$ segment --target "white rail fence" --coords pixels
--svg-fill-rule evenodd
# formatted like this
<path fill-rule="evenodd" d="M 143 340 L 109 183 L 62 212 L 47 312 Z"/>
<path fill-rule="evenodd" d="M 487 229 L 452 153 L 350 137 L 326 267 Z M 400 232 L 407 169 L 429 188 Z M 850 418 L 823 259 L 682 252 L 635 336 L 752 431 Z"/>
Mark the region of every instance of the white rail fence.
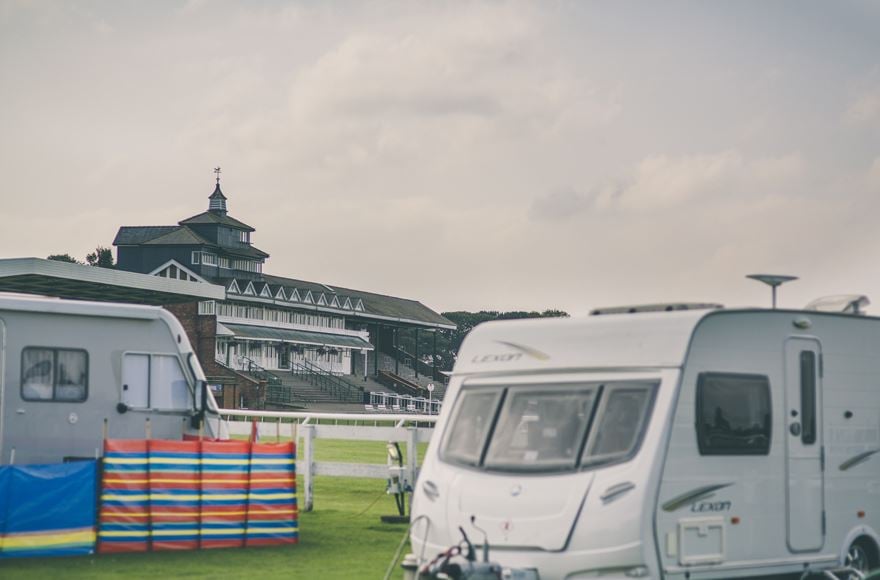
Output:
<path fill-rule="evenodd" d="M 260 438 L 270 440 L 274 437 L 288 440 L 296 436 L 300 439 L 297 449 L 297 473 L 303 477 L 302 502 L 300 508 L 304 511 L 312 511 L 314 504 L 313 479 L 315 475 L 359 477 L 389 479 L 389 465 L 315 461 L 314 444 L 315 439 L 327 439 L 406 443 L 406 453 L 403 475 L 405 482 L 414 487 L 418 474 L 418 462 L 417 443 L 429 441 L 433 431 L 433 426 L 437 419 L 436 415 L 390 414 L 312 413 L 275 411 L 255 411 L 219 409 L 223 424 L 229 435 L 250 435 L 255 420 Z"/>

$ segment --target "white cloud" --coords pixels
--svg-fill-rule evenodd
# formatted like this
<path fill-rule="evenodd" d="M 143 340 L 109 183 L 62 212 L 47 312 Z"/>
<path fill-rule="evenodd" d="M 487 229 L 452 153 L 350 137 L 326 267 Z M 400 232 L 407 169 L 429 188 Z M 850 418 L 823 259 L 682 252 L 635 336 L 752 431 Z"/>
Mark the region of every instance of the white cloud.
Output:
<path fill-rule="evenodd" d="M 869 190 L 875 193 L 880 193 L 880 157 L 877 157 L 873 162 L 867 173 L 867 179 L 866 179 Z"/>
<path fill-rule="evenodd" d="M 722 196 L 735 196 L 740 200 L 788 192 L 806 174 L 806 166 L 802 157 L 796 153 L 775 157 L 747 159 L 738 151 L 729 150 L 716 153 L 676 156 L 662 155 L 649 156 L 640 161 L 629 174 L 610 182 L 587 189 L 588 193 L 580 193 L 574 190 L 558 191 L 534 200 L 530 215 L 537 219 L 558 220 L 594 209 L 636 212 L 670 209 L 680 209 L 686 204 L 703 203 Z"/>
<path fill-rule="evenodd" d="M 880 123 L 880 88 L 876 88 L 865 92 L 860 95 L 851 103 L 846 112 L 846 120 L 852 124 L 861 125 L 870 125 L 876 123 Z"/>

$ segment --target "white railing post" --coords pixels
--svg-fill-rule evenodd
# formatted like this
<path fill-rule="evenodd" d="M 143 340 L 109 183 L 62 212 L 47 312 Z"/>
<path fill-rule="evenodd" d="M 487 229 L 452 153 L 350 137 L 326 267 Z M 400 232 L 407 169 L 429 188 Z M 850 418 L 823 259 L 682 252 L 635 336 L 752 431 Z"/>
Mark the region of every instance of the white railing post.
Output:
<path fill-rule="evenodd" d="M 312 511 L 313 507 L 313 486 L 314 464 L 314 448 L 315 426 L 302 424 L 301 429 L 301 433 L 303 445 L 303 474 L 304 500 L 303 511 L 308 512 Z"/>
<path fill-rule="evenodd" d="M 406 478 L 413 491 L 415 490 L 416 482 L 418 475 L 418 428 L 411 426 L 407 428 L 407 473 Z M 412 500 L 414 493 L 409 493 L 409 513 L 412 513 Z"/>

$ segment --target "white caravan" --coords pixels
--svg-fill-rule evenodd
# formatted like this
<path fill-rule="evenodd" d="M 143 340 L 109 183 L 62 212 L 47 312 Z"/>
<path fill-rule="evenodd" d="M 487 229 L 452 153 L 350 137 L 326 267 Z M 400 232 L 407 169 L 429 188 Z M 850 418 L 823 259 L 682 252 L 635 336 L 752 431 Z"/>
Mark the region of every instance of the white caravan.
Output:
<path fill-rule="evenodd" d="M 172 314 L 158 307 L 62 300 L 0 293 L 0 464 L 28 464 L 97 457 L 102 453 L 102 437 L 143 439 L 149 430 L 154 439 L 178 439 L 202 418 L 201 408 L 217 409 L 182 326 Z"/>
<path fill-rule="evenodd" d="M 877 565 L 880 527 L 880 318 L 806 311 L 703 309 L 682 311 L 609 314 L 576 319 L 546 319 L 485 323 L 471 332 L 461 347 L 444 404 L 414 492 L 412 545 L 422 562 L 460 540 L 459 525 L 479 544 L 486 533 L 491 560 L 542 580 L 601 578 L 721 579 Z"/>

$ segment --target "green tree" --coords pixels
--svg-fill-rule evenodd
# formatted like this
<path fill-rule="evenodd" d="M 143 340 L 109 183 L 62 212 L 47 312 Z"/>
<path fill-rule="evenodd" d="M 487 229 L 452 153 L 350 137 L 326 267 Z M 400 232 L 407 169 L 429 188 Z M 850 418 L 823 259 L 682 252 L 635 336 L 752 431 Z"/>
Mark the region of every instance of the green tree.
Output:
<path fill-rule="evenodd" d="M 112 249 L 101 246 L 97 246 L 94 253 L 87 254 L 86 258 L 86 262 L 91 266 L 99 267 L 103 268 L 114 269 L 115 267 L 112 251 Z"/>
<path fill-rule="evenodd" d="M 48 261 L 49 260 L 79 264 L 79 262 L 67 253 L 63 254 L 54 254 L 47 256 Z"/>
<path fill-rule="evenodd" d="M 480 323 L 496 320 L 534 318 L 565 317 L 569 316 L 565 311 L 553 309 L 549 309 L 541 312 L 535 311 L 485 311 L 473 312 L 465 311 L 445 312 L 441 315 L 458 325 L 455 331 L 438 331 L 437 338 L 437 368 L 444 371 L 450 371 L 453 366 L 462 342 L 467 334 Z M 420 340 L 420 352 L 431 353 L 433 337 L 428 333 L 424 333 L 425 337 Z"/>

